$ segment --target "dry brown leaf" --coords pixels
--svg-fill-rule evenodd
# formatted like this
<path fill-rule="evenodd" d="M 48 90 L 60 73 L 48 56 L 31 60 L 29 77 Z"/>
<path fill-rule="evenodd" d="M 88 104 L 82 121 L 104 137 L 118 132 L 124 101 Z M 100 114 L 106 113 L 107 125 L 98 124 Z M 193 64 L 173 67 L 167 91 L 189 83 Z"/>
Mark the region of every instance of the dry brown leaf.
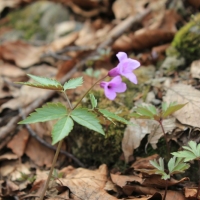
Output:
<path fill-rule="evenodd" d="M 146 26 L 145 27 L 133 33 L 131 33 L 127 36 L 128 35 L 123 35 L 119 38 L 117 39 L 113 45 L 113 49 L 117 51 L 127 51 L 132 49 L 139 50 L 152 47 L 161 43 L 169 43 L 173 38 L 177 30 L 176 25 L 177 22 L 182 20 L 180 16 L 173 10 L 166 10 L 168 11 L 159 12 L 159 17 L 156 15 L 152 17 L 154 20 L 148 18 L 148 20 L 144 26 Z M 153 24 L 150 23 L 153 22 Z"/>
<path fill-rule="evenodd" d="M 42 96 L 43 96 L 49 92 L 48 90 L 40 89 L 31 87 L 31 89 L 29 86 L 23 85 L 20 90 L 20 93 L 18 97 L 14 99 L 12 99 L 7 102 L 1 105 L 0 111 L 1 113 L 3 109 L 8 108 L 13 110 L 17 110 L 17 109 L 25 107 L 35 100 Z"/>
<path fill-rule="evenodd" d="M 29 134 L 27 130 L 25 128 L 23 129 L 22 129 L 11 139 L 7 145 L 7 147 L 11 149 L 14 153 L 20 157 L 24 154 L 25 149 L 29 138 Z"/>
<path fill-rule="evenodd" d="M 131 168 L 138 169 L 151 169 L 155 168 L 150 164 L 150 162 L 148 161 L 156 159 L 160 156 L 158 154 L 154 154 L 154 155 L 144 158 L 137 158 L 137 159 L 131 166 Z"/>
<path fill-rule="evenodd" d="M 114 174 L 110 174 L 111 178 L 114 183 L 122 188 L 123 187 L 128 184 L 126 183 L 129 182 L 141 183 L 140 184 L 143 182 L 142 178 L 137 176 L 131 175 L 122 175 Z"/>
<path fill-rule="evenodd" d="M 0 58 L 3 60 L 13 61 L 19 67 L 25 68 L 29 67 L 34 64 L 38 63 L 40 61 L 40 57 L 43 51 L 44 47 L 35 47 L 30 45 L 30 44 L 20 41 L 15 41 L 13 42 L 6 42 L 0 46 Z"/>
<path fill-rule="evenodd" d="M 10 178 L 10 180 L 14 181 L 20 178 L 21 178 L 21 173 L 27 174 L 31 174 L 30 173 L 29 167 L 30 168 L 28 163 L 23 164 L 18 161 L 4 161 L 1 165 L 1 175 L 2 177 L 9 176 Z"/>
<path fill-rule="evenodd" d="M 196 200 L 197 189 L 191 188 L 184 188 L 184 191 L 185 197 L 189 198 L 194 197 Z"/>
<path fill-rule="evenodd" d="M 193 78 L 197 78 L 200 79 L 200 60 L 195 60 L 197 61 L 193 61 L 191 65 L 190 71 Z"/>
<path fill-rule="evenodd" d="M 104 189 L 105 186 L 107 181 L 107 175 L 108 173 L 106 165 L 101 165 L 98 169 L 93 171 L 91 170 L 81 168 L 75 169 L 72 173 L 68 175 L 64 178 L 59 179 L 65 187 L 66 185 L 74 195 L 81 199 L 94 200 L 98 199 L 105 200 L 116 200 L 118 199 L 108 194 Z"/>
<path fill-rule="evenodd" d="M 12 65 L 7 63 L 3 63 L 1 64 L 0 62 L 0 76 L 5 76 L 13 78 L 17 78 L 23 76 L 25 76 L 26 75 L 24 71 L 16 66 L 14 65 Z M 20 81 L 19 79 L 18 81 Z"/>
<path fill-rule="evenodd" d="M 200 91 L 193 88 L 192 86 L 183 84 L 179 83 L 181 84 L 177 84 L 168 89 L 164 98 L 164 101 L 168 103 L 172 102 L 176 102 L 179 104 L 183 104 L 187 103 L 183 108 L 173 114 L 181 123 L 196 127 L 200 127 L 199 119 L 200 117 Z"/>
<path fill-rule="evenodd" d="M 123 192 L 124 190 L 125 194 L 130 195 L 134 192 L 141 194 L 156 195 L 154 194 L 158 193 L 163 196 L 164 196 L 165 191 L 164 190 L 160 190 L 150 187 L 145 187 L 137 185 L 127 185 L 123 188 Z M 168 190 L 167 192 L 166 199 L 167 200 L 185 200 L 185 198 L 183 194 L 181 192 Z M 158 196 L 156 196 L 155 200 L 160 199 L 161 200 L 162 200 L 162 197 L 161 196 L 158 198 Z M 151 198 L 149 199 L 153 199 L 155 198 Z"/>
<path fill-rule="evenodd" d="M 42 166 L 51 167 L 53 158 L 55 153 L 54 151 L 45 146 L 38 142 L 35 138 L 31 137 L 28 142 L 27 147 L 25 150 L 26 155 L 32 160 L 39 166 Z"/>
<path fill-rule="evenodd" d="M 153 120 L 143 119 L 131 119 L 130 121 L 134 124 L 136 124 L 136 126 L 130 125 L 128 125 L 124 133 L 124 136 L 122 142 L 122 149 L 124 153 L 126 163 L 129 159 L 129 156 L 133 155 L 133 153 L 134 149 L 138 148 L 140 145 L 141 140 L 143 139 L 146 134 L 150 134 L 149 137 L 148 141 L 155 149 L 157 143 L 159 139 L 163 135 L 162 130 L 159 125 L 157 121 Z M 163 120 L 163 123 L 165 131 L 168 132 L 172 130 L 176 127 L 175 124 L 175 118 L 171 118 Z"/>
<path fill-rule="evenodd" d="M 15 160 L 19 158 L 18 155 L 11 153 L 4 153 L 4 154 L 0 156 L 0 161 L 5 160 Z"/>

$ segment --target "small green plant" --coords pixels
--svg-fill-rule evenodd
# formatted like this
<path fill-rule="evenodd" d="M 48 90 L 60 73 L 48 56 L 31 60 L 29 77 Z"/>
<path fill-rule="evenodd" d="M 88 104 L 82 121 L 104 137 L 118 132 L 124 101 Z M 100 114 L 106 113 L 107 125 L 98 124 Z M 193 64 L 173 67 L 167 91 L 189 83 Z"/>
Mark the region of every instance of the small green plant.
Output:
<path fill-rule="evenodd" d="M 165 139 L 167 150 L 167 156 L 169 161 L 170 155 L 170 151 L 167 139 L 167 136 L 164 129 L 163 123 L 163 119 L 165 119 L 169 116 L 175 112 L 179 110 L 187 104 L 177 104 L 176 102 L 172 102 L 169 104 L 168 104 L 165 102 L 163 102 L 160 110 L 156 109 L 156 107 L 152 105 L 141 105 L 137 107 L 131 115 L 132 117 L 140 119 L 152 119 L 158 122 L 161 128 Z"/>
<path fill-rule="evenodd" d="M 105 136 L 104 130 L 98 119 L 99 116 L 111 121 L 115 120 L 129 125 L 129 122 L 123 118 L 119 116 L 104 109 L 97 108 L 97 101 L 93 94 L 90 94 L 92 109 L 86 108 L 80 106 L 82 99 L 92 90 L 94 86 L 100 82 L 100 87 L 104 89 L 105 96 L 111 100 L 115 100 L 117 93 L 121 93 L 125 92 L 127 88 L 126 84 L 122 82 L 121 76 L 125 76 L 132 82 L 137 85 L 137 78 L 133 72 L 134 69 L 138 68 L 141 65 L 138 61 L 128 58 L 125 52 L 119 52 L 117 56 L 120 62 L 116 67 L 109 71 L 107 75 L 102 78 L 94 83 L 86 93 L 81 97 L 77 103 L 73 106 L 69 99 L 67 95 L 67 91 L 73 89 L 77 88 L 83 84 L 83 78 L 79 77 L 74 79 L 71 79 L 63 84 L 63 85 L 56 80 L 52 79 L 28 74 L 28 76 L 34 80 L 34 82 L 17 82 L 20 84 L 43 89 L 48 89 L 56 91 L 63 93 L 65 97 L 69 107 L 61 103 L 48 103 L 42 107 L 37 109 L 32 113 L 25 119 L 18 124 L 27 124 L 39 122 L 45 122 L 51 120 L 58 120 L 54 125 L 51 133 L 52 137 L 52 145 L 58 143 L 57 149 L 52 163 L 51 169 L 48 176 L 44 189 L 40 197 L 40 200 L 43 200 L 44 196 L 49 184 L 50 180 L 52 177 L 54 167 L 58 157 L 59 151 L 60 151 L 63 139 L 73 130 L 75 122 L 82 126 L 92 130 Z M 114 77 L 111 81 L 107 82 L 102 80 L 109 76 Z"/>
<path fill-rule="evenodd" d="M 35 176 L 21 172 L 20 171 L 21 177 L 17 179 L 20 183 L 21 182 L 27 181 L 31 183 L 32 183 L 36 180 L 36 176 Z"/>

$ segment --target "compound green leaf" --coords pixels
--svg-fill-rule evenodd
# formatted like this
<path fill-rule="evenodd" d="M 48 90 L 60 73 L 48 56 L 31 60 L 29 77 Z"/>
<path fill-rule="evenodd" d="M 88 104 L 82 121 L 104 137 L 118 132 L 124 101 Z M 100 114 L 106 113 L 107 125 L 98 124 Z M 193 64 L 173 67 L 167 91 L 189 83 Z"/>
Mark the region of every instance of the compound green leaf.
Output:
<path fill-rule="evenodd" d="M 65 106 L 63 104 L 59 103 L 47 103 L 47 104 L 42 107 L 43 108 L 38 108 L 35 110 L 36 112 L 31 113 L 27 118 L 20 122 L 18 123 L 21 124 L 27 124 L 39 122 L 44 122 L 46 121 L 58 119 L 64 117 L 66 114 L 67 116 L 67 110 Z"/>
<path fill-rule="evenodd" d="M 184 104 L 180 104 L 174 105 L 174 102 L 172 105 L 168 105 L 170 106 L 166 109 L 165 107 L 166 110 L 163 112 L 162 113 L 162 118 L 165 118 L 177 111 L 179 110 L 187 104 L 188 103 Z"/>
<path fill-rule="evenodd" d="M 73 120 L 69 117 L 71 116 L 66 116 L 64 117 L 58 121 L 57 122 L 53 127 L 52 134 L 52 143 L 53 145 L 65 138 L 65 137 L 69 135 L 69 134 L 73 128 L 74 124 Z"/>
<path fill-rule="evenodd" d="M 75 122 L 76 121 L 79 124 L 88 128 L 95 131 L 100 133 L 104 135 L 105 135 L 105 134 L 100 123 L 99 124 L 99 120 L 98 120 L 96 115 L 90 112 L 86 109 L 82 108 L 78 108 L 76 109 L 71 112 L 71 116 Z"/>
<path fill-rule="evenodd" d="M 153 118 L 154 114 L 149 110 L 147 109 L 149 108 L 143 107 L 138 107 L 136 110 L 137 113 L 143 116 L 147 116 L 148 117 Z"/>
<path fill-rule="evenodd" d="M 53 79 L 42 77 L 37 76 L 28 74 L 26 74 L 30 77 L 35 81 L 38 83 L 24 82 L 16 82 L 19 84 L 25 85 L 33 87 L 45 89 L 49 89 L 59 91 L 63 90 L 63 86 L 57 81 Z"/>
<path fill-rule="evenodd" d="M 113 113 L 108 111 L 108 110 L 103 109 L 99 109 L 99 110 L 103 115 L 105 117 L 109 120 L 112 121 L 113 118 L 115 120 L 121 122 L 125 124 L 129 124 L 132 125 L 134 124 L 121 117 Z"/>
<path fill-rule="evenodd" d="M 97 106 L 97 101 L 94 95 L 92 94 L 88 95 L 90 96 L 90 100 L 92 105 L 92 109 L 96 108 Z"/>
<path fill-rule="evenodd" d="M 187 151 L 182 151 L 170 153 L 173 155 L 177 157 L 184 158 L 184 162 L 186 162 L 196 159 L 197 157 L 194 153 L 186 150 Z"/>
<path fill-rule="evenodd" d="M 83 77 L 77 77 L 79 78 L 70 79 L 67 83 L 66 81 L 63 87 L 64 87 L 64 90 L 70 89 L 74 89 L 77 88 L 77 87 L 82 85 L 83 83 Z"/>

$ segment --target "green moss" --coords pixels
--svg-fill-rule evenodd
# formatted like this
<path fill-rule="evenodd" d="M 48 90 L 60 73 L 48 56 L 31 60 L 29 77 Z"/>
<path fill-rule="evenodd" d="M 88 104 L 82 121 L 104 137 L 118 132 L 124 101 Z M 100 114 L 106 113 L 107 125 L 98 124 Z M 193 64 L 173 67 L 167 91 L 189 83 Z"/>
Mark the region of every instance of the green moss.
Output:
<path fill-rule="evenodd" d="M 191 63 L 193 61 L 197 59 L 199 59 L 200 55 L 200 14 L 193 18 L 192 19 L 192 20 L 180 29 L 175 36 L 174 41 L 173 39 L 172 45 L 180 54 L 180 56 L 184 57 L 187 63 Z"/>

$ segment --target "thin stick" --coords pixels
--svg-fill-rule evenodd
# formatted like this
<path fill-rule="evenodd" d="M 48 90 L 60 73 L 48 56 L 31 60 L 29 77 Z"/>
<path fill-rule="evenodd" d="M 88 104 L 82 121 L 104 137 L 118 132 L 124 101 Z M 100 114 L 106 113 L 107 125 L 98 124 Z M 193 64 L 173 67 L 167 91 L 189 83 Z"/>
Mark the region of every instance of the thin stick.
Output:
<path fill-rule="evenodd" d="M 56 162 L 61 148 L 63 140 L 59 141 L 55 155 L 53 161 L 49 174 L 47 180 L 45 184 L 45 186 L 42 192 L 41 196 L 39 200 L 43 200 L 43 199 L 45 195 L 45 193 L 47 189 L 52 175 Z"/>

